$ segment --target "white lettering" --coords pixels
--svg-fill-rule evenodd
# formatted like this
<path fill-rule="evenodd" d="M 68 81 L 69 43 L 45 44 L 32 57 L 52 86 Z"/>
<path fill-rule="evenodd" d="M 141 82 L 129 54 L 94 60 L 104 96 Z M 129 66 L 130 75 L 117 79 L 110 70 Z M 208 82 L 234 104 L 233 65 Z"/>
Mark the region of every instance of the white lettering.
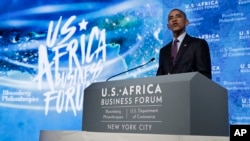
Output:
<path fill-rule="evenodd" d="M 106 33 L 105 29 L 99 31 L 98 27 L 93 27 L 90 33 L 86 50 L 85 51 L 86 43 L 86 37 L 84 33 L 80 37 L 80 45 L 78 39 L 74 37 L 78 27 L 73 24 L 77 16 L 70 16 L 64 24 L 61 16 L 57 23 L 50 21 L 48 28 L 48 32 L 46 41 L 46 45 L 42 44 L 39 46 L 38 57 L 38 74 L 34 79 L 38 84 L 38 89 L 40 90 L 44 88 L 49 90 L 44 93 L 45 99 L 45 115 L 47 115 L 50 107 L 55 107 L 57 112 L 60 113 L 63 111 L 67 112 L 71 107 L 71 111 L 76 115 L 78 110 L 79 112 L 82 109 L 84 88 L 98 77 L 103 69 L 103 65 L 106 60 Z M 81 26 L 79 31 L 86 28 L 87 21 L 86 23 L 84 19 L 81 24 L 79 23 Z M 102 95 L 105 96 L 107 95 L 107 90 L 102 90 Z M 93 48 L 94 42 L 98 42 L 98 46 Z M 67 71 L 64 70 L 68 67 Z M 80 52 L 82 54 L 77 54 Z"/>

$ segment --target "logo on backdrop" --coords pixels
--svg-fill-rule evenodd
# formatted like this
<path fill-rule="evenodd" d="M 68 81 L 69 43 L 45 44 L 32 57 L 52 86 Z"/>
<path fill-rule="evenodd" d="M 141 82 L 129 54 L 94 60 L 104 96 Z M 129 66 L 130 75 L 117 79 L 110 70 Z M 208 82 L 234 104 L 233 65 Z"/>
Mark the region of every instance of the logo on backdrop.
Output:
<path fill-rule="evenodd" d="M 106 60 L 106 33 L 105 29 L 101 30 L 95 25 L 91 30 L 88 38 L 88 42 L 86 42 L 87 38 L 85 31 L 87 30 L 87 26 L 88 22 L 83 19 L 78 25 L 73 25 L 77 17 L 76 16 L 72 16 L 67 19 L 65 23 L 62 22 L 62 17 L 60 17 L 56 24 L 52 21 L 49 23 L 46 44 L 40 44 L 39 49 L 38 73 L 34 80 L 37 82 L 39 91 L 44 88 L 49 90 L 44 93 L 45 111 L 45 115 L 47 115 L 50 108 L 55 107 L 57 112 L 60 113 L 63 111 L 67 112 L 70 107 L 75 116 L 82 108 L 83 100 L 83 94 L 85 86 L 99 76 L 103 68 L 103 65 Z M 82 33 L 76 37 L 77 30 Z M 97 42 L 97 46 L 98 47 L 94 46 L 94 42 Z"/>
<path fill-rule="evenodd" d="M 233 13 L 222 13 L 221 17 L 223 18 L 219 19 L 219 22 L 222 23 L 228 23 L 238 21 L 243 21 L 247 20 L 247 18 L 244 14 L 243 12 L 237 12 Z"/>
<path fill-rule="evenodd" d="M 241 65 L 240 63 L 240 72 L 243 73 L 250 73 L 250 64 L 246 64 L 242 63 Z"/>
<path fill-rule="evenodd" d="M 239 31 L 239 39 L 242 40 L 250 39 L 250 30 L 243 30 Z"/>
<path fill-rule="evenodd" d="M 244 97 L 243 98 L 242 96 L 241 101 L 242 108 L 250 108 L 250 98 Z"/>
<path fill-rule="evenodd" d="M 219 4 L 218 0 L 211 0 L 209 1 L 205 1 L 194 3 L 187 4 L 186 3 L 185 8 L 187 12 L 196 11 L 202 10 L 209 9 L 219 8 Z"/>
<path fill-rule="evenodd" d="M 238 91 L 236 90 L 240 91 L 239 90 L 243 91 L 248 90 L 246 91 L 250 90 L 250 87 L 248 86 L 246 81 L 223 81 L 223 85 L 228 89 L 226 90 L 234 90 Z"/>
<path fill-rule="evenodd" d="M 212 68 L 212 74 L 220 74 L 221 73 L 221 69 L 219 65 L 213 65 Z"/>
<path fill-rule="evenodd" d="M 202 21 L 204 21 L 204 18 L 203 17 L 200 17 L 196 18 L 190 18 L 189 21 L 190 21 L 189 26 L 200 26 Z"/>
<path fill-rule="evenodd" d="M 217 33 L 214 33 L 210 34 L 203 34 L 198 37 L 204 39 L 208 42 L 219 42 L 220 40 L 220 35 Z"/>
<path fill-rule="evenodd" d="M 230 47 L 226 48 L 223 48 L 219 49 L 219 53 L 220 51 L 223 55 L 221 56 L 230 58 L 237 57 L 241 57 L 250 56 L 250 48 L 246 47 Z"/>
<path fill-rule="evenodd" d="M 240 5 L 249 4 L 250 2 L 250 0 L 238 0 L 238 4 Z"/>

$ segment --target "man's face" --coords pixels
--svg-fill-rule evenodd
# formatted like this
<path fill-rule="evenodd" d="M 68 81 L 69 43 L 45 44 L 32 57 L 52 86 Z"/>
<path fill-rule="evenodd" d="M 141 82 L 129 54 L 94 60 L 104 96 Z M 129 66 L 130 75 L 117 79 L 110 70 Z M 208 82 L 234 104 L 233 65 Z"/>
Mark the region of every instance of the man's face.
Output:
<path fill-rule="evenodd" d="M 188 25 L 189 22 L 183 14 L 182 12 L 181 14 L 181 12 L 177 10 L 173 10 L 172 13 L 171 11 L 168 17 L 168 27 L 171 31 L 176 32 L 184 32 L 185 30 L 185 26 Z"/>

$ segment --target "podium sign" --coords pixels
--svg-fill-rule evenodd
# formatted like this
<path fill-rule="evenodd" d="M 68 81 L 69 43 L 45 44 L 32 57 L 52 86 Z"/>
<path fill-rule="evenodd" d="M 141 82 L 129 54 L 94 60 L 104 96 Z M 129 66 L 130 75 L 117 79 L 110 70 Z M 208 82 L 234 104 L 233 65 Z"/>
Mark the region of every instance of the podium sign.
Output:
<path fill-rule="evenodd" d="M 191 135 L 201 135 L 224 136 L 228 136 L 228 105 L 227 90 L 199 73 L 184 73 L 182 74 L 178 74 L 135 79 L 94 83 L 85 89 L 84 101 L 83 124 L 82 128 L 86 131 L 130 133 L 143 133 L 166 134 Z"/>

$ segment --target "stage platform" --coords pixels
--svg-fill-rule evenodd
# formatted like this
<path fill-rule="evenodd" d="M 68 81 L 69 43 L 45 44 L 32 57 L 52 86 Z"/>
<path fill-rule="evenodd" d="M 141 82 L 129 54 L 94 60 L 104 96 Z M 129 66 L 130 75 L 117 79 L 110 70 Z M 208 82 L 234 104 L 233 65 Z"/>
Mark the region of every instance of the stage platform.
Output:
<path fill-rule="evenodd" d="M 39 141 L 229 141 L 229 137 L 225 136 L 204 136 L 184 135 L 176 135 L 156 134 L 149 134 L 119 133 L 115 133 L 97 132 L 77 131 L 41 131 L 40 133 L 40 137 Z"/>

